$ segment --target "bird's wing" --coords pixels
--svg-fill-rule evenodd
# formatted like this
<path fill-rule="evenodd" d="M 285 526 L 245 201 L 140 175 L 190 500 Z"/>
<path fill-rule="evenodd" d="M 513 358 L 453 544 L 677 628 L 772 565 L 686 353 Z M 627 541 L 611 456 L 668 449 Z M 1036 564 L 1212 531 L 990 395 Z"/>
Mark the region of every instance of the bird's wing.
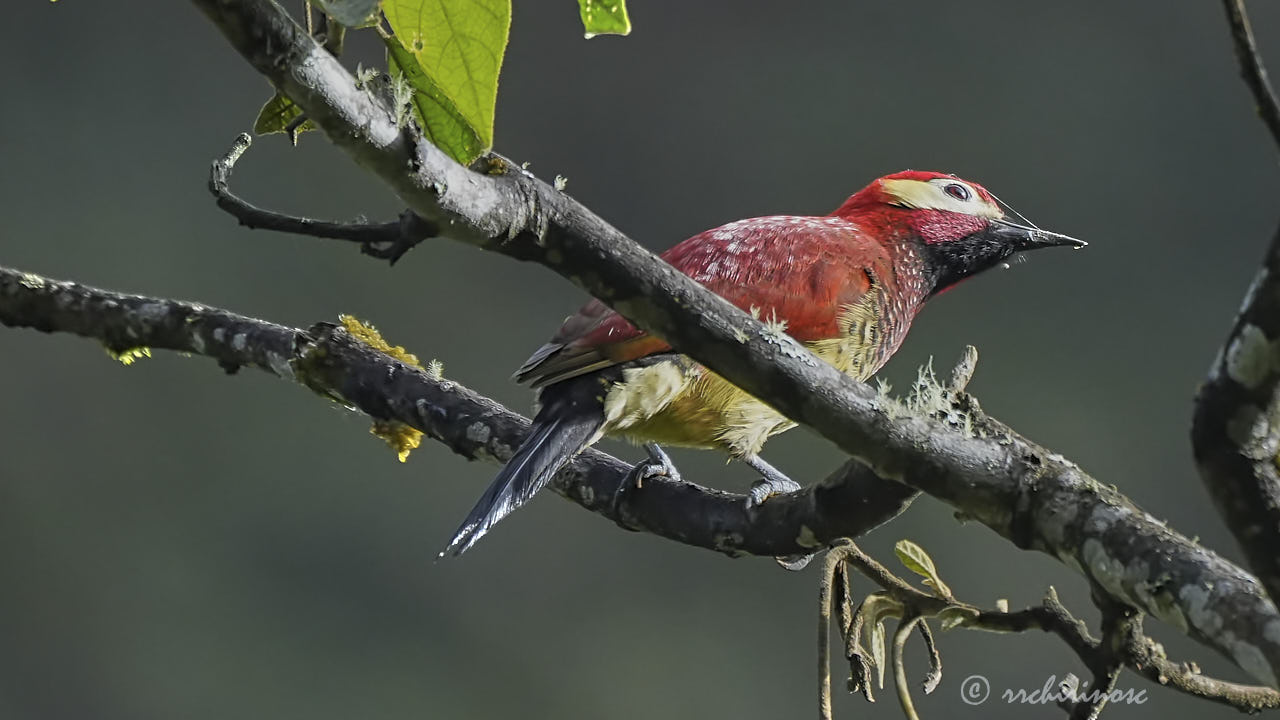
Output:
<path fill-rule="evenodd" d="M 661 255 L 668 263 L 742 309 L 756 313 L 762 321 L 784 323 L 787 333 L 801 341 L 822 340 L 840 335 L 840 312 L 856 303 L 888 269 L 888 259 L 879 244 L 861 234 L 856 226 L 838 217 L 784 217 L 746 219 L 693 236 Z M 596 370 L 672 349 L 666 342 L 639 329 L 598 300 L 592 300 L 564 323 L 552 340 L 534 353 L 516 373 L 516 380 L 540 387 Z"/>

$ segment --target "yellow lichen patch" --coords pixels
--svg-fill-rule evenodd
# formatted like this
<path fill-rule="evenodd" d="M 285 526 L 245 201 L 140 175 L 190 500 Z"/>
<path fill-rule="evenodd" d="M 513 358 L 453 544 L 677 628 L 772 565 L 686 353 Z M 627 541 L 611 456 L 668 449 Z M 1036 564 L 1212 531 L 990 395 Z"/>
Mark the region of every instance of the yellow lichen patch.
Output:
<path fill-rule="evenodd" d="M 405 462 L 411 451 L 419 447 L 423 433 L 416 429 L 398 421 L 380 420 L 375 420 L 370 428 L 370 432 L 384 441 L 395 451 L 400 462 Z"/>
<path fill-rule="evenodd" d="M 384 339 L 378 330 L 352 316 L 343 314 L 338 319 L 349 333 L 367 345 L 407 365 L 423 370 L 433 379 L 440 380 L 443 369 L 442 364 L 437 360 L 432 360 L 425 369 L 416 356 L 400 346 L 394 346 Z M 399 461 L 405 462 L 411 451 L 419 447 L 423 433 L 416 429 L 398 421 L 386 420 L 375 420 L 369 432 L 385 441 L 397 454 Z"/>
<path fill-rule="evenodd" d="M 149 347 L 138 347 L 117 351 L 105 346 L 105 350 L 109 356 L 118 361 L 125 366 L 129 366 L 141 359 L 151 357 L 151 352 Z"/>
<path fill-rule="evenodd" d="M 424 369 L 416 356 L 400 346 L 393 346 L 388 343 L 376 328 L 350 315 L 343 314 L 338 316 L 340 321 L 348 332 L 369 346 L 418 369 Z"/>

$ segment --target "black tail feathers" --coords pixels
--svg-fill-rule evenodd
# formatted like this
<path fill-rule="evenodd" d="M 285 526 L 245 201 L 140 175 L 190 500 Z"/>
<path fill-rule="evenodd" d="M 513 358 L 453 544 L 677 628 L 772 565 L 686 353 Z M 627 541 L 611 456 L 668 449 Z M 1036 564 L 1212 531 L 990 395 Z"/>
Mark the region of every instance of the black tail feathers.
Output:
<path fill-rule="evenodd" d="M 549 483 L 556 473 L 569 461 L 591 443 L 604 422 L 601 381 L 597 378 L 587 376 L 549 386 L 542 391 L 541 400 L 543 404 L 533 421 L 526 439 L 480 498 L 440 555 L 460 555 L 473 545 L 503 518 L 524 504 Z"/>

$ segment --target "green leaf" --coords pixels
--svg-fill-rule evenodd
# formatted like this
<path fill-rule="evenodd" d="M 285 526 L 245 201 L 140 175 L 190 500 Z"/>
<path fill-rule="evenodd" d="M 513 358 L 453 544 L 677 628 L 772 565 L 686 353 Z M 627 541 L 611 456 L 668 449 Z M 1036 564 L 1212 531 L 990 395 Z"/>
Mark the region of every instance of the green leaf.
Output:
<path fill-rule="evenodd" d="M 470 125 L 457 107 L 426 75 L 411 52 L 404 48 L 394 36 L 384 40 L 389 52 L 388 63 L 389 70 L 393 77 L 402 76 L 412 89 L 410 102 L 419 125 L 426 137 L 434 144 L 458 162 L 465 165 L 476 159 L 487 149 L 487 145 L 475 129 Z"/>
<path fill-rule="evenodd" d="M 469 163 L 492 146 L 497 83 L 508 38 L 511 11 L 510 0 L 384 0 L 383 11 L 395 35 L 386 42 L 392 60 L 414 88 L 414 105 L 424 131 L 432 141 L 461 163 Z"/>
<path fill-rule="evenodd" d="M 585 38 L 590 39 L 598 35 L 606 34 L 627 35 L 632 31 L 624 0 L 578 0 L 580 8 L 580 14 L 585 32 Z"/>
<path fill-rule="evenodd" d="M 919 575 L 925 578 L 925 584 L 933 588 L 936 594 L 944 598 L 952 597 L 951 589 L 941 580 L 930 556 L 918 545 L 908 540 L 904 539 L 895 544 L 895 553 L 904 566 Z"/>
<path fill-rule="evenodd" d="M 276 133 L 289 133 L 292 141 L 296 145 L 298 133 L 316 129 L 315 124 L 309 119 L 294 127 L 290 127 L 302 114 L 302 110 L 291 99 L 277 92 L 261 109 L 253 127 L 255 133 L 261 135 Z"/>
<path fill-rule="evenodd" d="M 353 28 L 367 27 L 377 24 L 382 0 L 310 0 L 311 3 L 342 25 Z"/>

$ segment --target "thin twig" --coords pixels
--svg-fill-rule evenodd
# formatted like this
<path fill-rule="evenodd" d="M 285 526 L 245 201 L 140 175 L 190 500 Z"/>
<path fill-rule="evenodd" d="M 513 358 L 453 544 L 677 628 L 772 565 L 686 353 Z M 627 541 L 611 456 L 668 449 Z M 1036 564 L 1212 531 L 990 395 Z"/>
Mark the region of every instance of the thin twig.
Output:
<path fill-rule="evenodd" d="M 1280 150 L 1280 103 L 1269 81 L 1268 74 L 1262 61 L 1252 30 L 1246 9 L 1244 0 L 1224 0 L 1224 6 L 1230 26 L 1234 47 L 1240 68 L 1241 76 L 1253 95 L 1258 113 L 1268 129 L 1273 140 Z"/>
<path fill-rule="evenodd" d="M 241 133 L 223 156 L 212 162 L 209 181 L 210 192 L 215 196 L 217 206 L 237 219 L 241 225 L 254 229 L 259 229 L 355 242 L 360 244 L 361 253 L 389 261 L 392 265 L 411 249 L 425 239 L 439 234 L 437 225 L 408 210 L 402 212 L 399 221 L 384 223 L 346 222 L 332 222 L 284 214 L 258 207 L 240 198 L 230 190 L 229 183 L 235 164 L 250 146 L 253 139 L 246 133 Z"/>
<path fill-rule="evenodd" d="M 1134 627 L 1139 627 L 1141 616 L 1132 608 L 1112 602 L 1103 594 L 1095 593 L 1095 600 L 1102 612 L 1101 626 L 1103 638 L 1089 657 L 1082 657 L 1092 674 L 1092 684 L 1087 692 L 1081 690 L 1077 679 L 1074 697 L 1068 699 L 1071 720 L 1097 720 L 1109 699 L 1127 659 L 1124 642 Z"/>
<path fill-rule="evenodd" d="M 925 645 L 930 662 L 929 671 L 922 684 L 922 689 L 925 694 L 931 694 L 940 684 L 942 677 L 942 668 L 941 657 L 936 645 L 932 632 L 927 621 L 922 618 L 919 624 L 920 635 Z"/>
<path fill-rule="evenodd" d="M 1125 663 L 1128 668 L 1156 684 L 1170 687 L 1184 693 L 1251 713 L 1263 710 L 1280 708 L 1280 693 L 1271 688 L 1235 683 L 1202 675 L 1197 665 L 1193 663 L 1180 663 L 1171 661 L 1165 656 L 1163 648 L 1137 628 L 1125 642 Z"/>
<path fill-rule="evenodd" d="M 915 626 L 924 620 L 919 616 L 908 616 L 901 621 L 895 631 L 893 638 L 891 661 L 896 691 L 902 711 L 907 720 L 920 720 L 911 696 L 909 684 L 906 675 L 904 652 L 906 640 L 910 635 Z"/>
<path fill-rule="evenodd" d="M 841 563 L 839 558 L 830 552 L 824 560 L 822 575 L 820 581 L 818 633 L 819 714 L 821 720 L 831 720 L 832 716 L 830 657 L 830 621 L 833 596 L 833 586 L 837 581 L 837 569 Z"/>
<path fill-rule="evenodd" d="M 902 605 L 904 617 L 915 617 L 921 620 L 954 614 L 962 627 L 1005 633 L 1039 630 L 1058 636 L 1093 674 L 1093 684 L 1089 691 L 1078 696 L 1079 702 L 1067 697 L 1062 704 L 1074 718 L 1096 718 L 1116 684 L 1121 668 L 1128 668 L 1148 679 L 1201 698 L 1249 712 L 1280 707 L 1280 692 L 1268 687 L 1241 685 L 1203 676 L 1194 665 L 1174 663 L 1165 658 L 1160 647 L 1141 632 L 1141 616 L 1130 607 L 1112 603 L 1103 596 L 1098 601 L 1103 610 L 1103 639 L 1094 638 L 1083 621 L 1073 616 L 1060 601 L 1054 588 L 1050 587 L 1040 605 L 1014 611 L 984 610 L 962 603 L 945 600 L 916 588 L 867 555 L 850 540 L 834 543 L 825 564 L 829 568 L 834 557 L 861 573 Z M 842 630 L 850 647 L 851 657 L 865 618 L 857 611 L 851 624 L 842 618 Z M 940 673 L 940 659 L 933 659 L 936 648 L 930 650 L 931 658 Z M 935 671 L 932 667 L 925 690 Z M 925 637 L 926 644 L 932 646 L 931 637 Z"/>

